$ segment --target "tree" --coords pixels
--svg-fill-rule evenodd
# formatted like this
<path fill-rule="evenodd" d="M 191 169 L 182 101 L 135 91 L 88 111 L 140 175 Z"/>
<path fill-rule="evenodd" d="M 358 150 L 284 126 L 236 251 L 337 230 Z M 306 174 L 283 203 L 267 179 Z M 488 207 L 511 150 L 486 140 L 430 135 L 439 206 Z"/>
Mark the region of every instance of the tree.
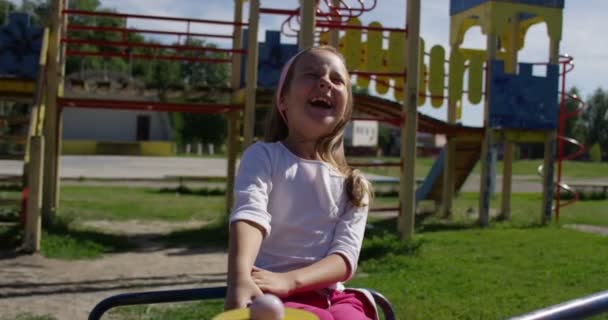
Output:
<path fill-rule="evenodd" d="M 7 0 L 0 0 L 0 26 L 2 26 L 8 22 L 8 15 L 12 12 L 16 10 L 16 9 L 15 5 L 11 2 Z"/>
<path fill-rule="evenodd" d="M 608 151 L 608 93 L 601 88 L 598 88 L 586 102 L 587 105 L 585 111 L 582 113 L 581 120 L 583 124 L 583 131 L 585 135 L 585 145 L 589 147 L 597 143 L 600 147 L 601 153 Z"/>

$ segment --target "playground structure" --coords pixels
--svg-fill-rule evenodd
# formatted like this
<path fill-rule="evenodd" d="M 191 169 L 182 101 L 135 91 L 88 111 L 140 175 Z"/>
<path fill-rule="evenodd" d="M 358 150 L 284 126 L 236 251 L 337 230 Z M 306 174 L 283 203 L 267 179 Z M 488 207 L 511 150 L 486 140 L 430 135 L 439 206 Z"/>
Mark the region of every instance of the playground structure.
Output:
<path fill-rule="evenodd" d="M 545 142 L 541 220 L 546 223 L 550 218 L 554 188 L 553 169 L 556 152 L 562 158 L 561 140 L 557 145 L 558 115 L 558 85 L 561 65 L 562 88 L 561 101 L 565 99 L 565 75 L 571 59 L 559 59 L 558 51 L 561 34 L 563 1 L 451 1 L 451 51 L 448 55 L 441 46 L 433 46 L 427 54 L 419 34 L 420 6 L 419 1 L 408 1 L 406 28 L 387 28 L 375 21 L 364 27 L 358 17 L 375 8 L 376 2 L 356 8 L 347 6 L 345 1 L 303 1 L 299 9 L 289 10 L 260 7 L 260 0 L 250 1 L 248 22 L 242 22 L 243 1 L 235 0 L 233 21 L 227 21 L 71 10 L 64 7 L 64 1 L 56 0 L 52 2 L 47 51 L 39 55 L 49 62 L 39 69 L 40 79 L 37 85 L 31 79 L 4 92 L 3 98 L 15 96 L 37 98 L 39 121 L 44 121 L 43 132 L 38 132 L 44 145 L 44 181 L 41 186 L 43 218 L 52 219 L 58 207 L 58 168 L 61 139 L 61 109 L 73 107 L 226 114 L 229 122 L 227 190 L 233 187 L 237 156 L 240 150 L 254 141 L 254 108 L 271 104 L 270 90 L 276 83 L 280 67 L 297 49 L 327 43 L 340 49 L 358 86 L 372 89 L 380 95 L 393 94 L 392 99 L 365 95 L 355 95 L 356 118 L 377 120 L 401 128 L 401 162 L 384 164 L 401 167 L 399 207 L 374 209 L 399 211 L 399 225 L 405 239 L 412 236 L 416 204 L 423 199 L 435 200 L 443 215 L 450 215 L 453 198 L 480 158 L 482 163 L 479 210 L 479 223 L 484 226 L 489 223 L 489 204 L 493 162 L 491 154 L 497 141 L 505 144 L 501 216 L 508 218 L 510 209 L 511 167 L 514 142 Z M 208 88 L 209 92 L 222 90 L 231 96 L 232 104 L 158 102 L 121 99 L 119 94 L 111 99 L 67 96 L 63 89 L 66 56 L 95 56 L 134 59 L 186 61 L 204 63 L 231 63 L 231 88 Z M 533 24 L 546 22 L 550 40 L 550 57 L 545 76 L 532 75 L 533 64 L 517 63 L 517 52 L 523 47 L 526 32 Z M 414 173 L 417 131 L 446 134 L 448 142 L 421 186 L 416 190 Z M 484 103 L 484 128 L 463 127 L 457 124 L 463 108 L 465 93 L 471 104 Z M 124 28 L 68 24 L 70 15 L 110 17 L 125 20 Z M 127 20 L 153 20 L 185 23 L 186 31 L 174 31 L 127 28 Z M 281 32 L 268 32 L 265 43 L 258 42 L 259 16 L 272 14 L 286 17 Z M 480 26 L 487 39 L 487 50 L 460 48 L 465 35 L 472 26 Z M 128 42 L 126 35 L 132 33 L 156 34 L 177 37 L 177 43 L 171 45 Z M 185 40 L 190 37 L 230 38 L 233 42 L 229 48 L 190 47 Z M 123 34 L 122 41 L 105 41 L 76 38 L 69 32 L 79 30 Z M 447 103 L 447 123 L 419 114 L 416 108 L 425 104 L 427 98 L 436 109 Z M 210 34 L 190 31 L 193 24 L 232 26 L 232 34 Z M 174 55 L 131 54 L 125 49 L 147 47 L 176 50 Z M 81 48 L 87 44 L 121 48 L 113 51 L 87 51 Z M 281 43 L 281 33 L 286 37 L 298 35 L 298 45 Z M 225 59 L 209 58 L 203 54 L 209 51 L 222 52 L 229 56 Z M 231 193 L 227 191 L 226 208 L 232 205 Z M 201 53 L 197 57 L 181 55 L 185 51 Z M 380 164 L 356 163 L 362 167 Z M 238 143 L 242 127 L 243 144 Z M 567 115 L 559 115 L 561 123 Z"/>
<path fill-rule="evenodd" d="M 37 68 L 29 76 L 1 78 L 0 94 L 2 99 L 24 101 L 32 104 L 24 158 L 26 182 L 24 186 L 26 238 L 25 250 L 38 251 L 41 210 L 51 220 L 58 207 L 58 168 L 61 139 L 61 109 L 70 107 L 132 109 L 184 112 L 214 112 L 227 114 L 230 123 L 228 180 L 227 188 L 232 189 L 241 123 L 246 145 L 253 141 L 253 115 L 256 104 L 269 100 L 267 90 L 258 87 L 257 66 L 264 50 L 257 40 L 258 14 L 284 14 L 288 17 L 284 25 L 294 32 L 293 20 L 300 15 L 299 48 L 325 42 L 340 47 L 359 86 L 373 82 L 377 93 L 393 93 L 398 101 L 363 95 L 356 95 L 356 110 L 367 117 L 402 128 L 401 184 L 400 227 L 405 239 L 412 235 L 415 204 L 421 199 L 430 199 L 440 202 L 443 213 L 449 213 L 453 196 L 480 157 L 483 163 L 479 221 L 485 226 L 489 221 L 490 150 L 496 141 L 505 141 L 505 178 L 509 177 L 513 142 L 543 141 L 546 146 L 544 173 L 544 198 L 541 213 L 544 223 L 550 218 L 553 187 L 552 171 L 556 148 L 561 161 L 563 139 L 557 140 L 557 130 L 565 118 L 572 115 L 561 113 L 557 120 L 557 104 L 559 65 L 563 65 L 561 95 L 563 108 L 566 67 L 571 61 L 557 57 L 563 1 L 452 1 L 452 29 L 457 29 L 449 61 L 448 92 L 445 96 L 445 50 L 435 46 L 431 50 L 427 67 L 423 43 L 419 41 L 420 0 L 408 0 L 406 29 L 384 28 L 378 23 L 358 27 L 355 18 L 374 6 L 353 9 L 341 6 L 345 1 L 324 1 L 326 11 L 315 10 L 312 0 L 297 10 L 275 10 L 260 7 L 260 1 L 250 0 L 250 22 L 242 23 L 242 0 L 236 0 L 234 20 L 229 22 L 119 14 L 111 15 L 124 19 L 170 19 L 190 23 L 219 23 L 234 26 L 230 59 L 214 63 L 232 63 L 231 93 L 233 105 L 167 103 L 101 99 L 87 99 L 64 96 L 63 88 L 65 55 L 95 56 L 109 53 L 66 50 L 67 43 L 79 44 L 68 36 L 68 30 L 83 29 L 110 32 L 130 32 L 167 33 L 180 37 L 198 36 L 193 32 L 172 32 L 157 30 L 110 29 L 97 26 L 67 25 L 67 15 L 89 15 L 108 14 L 65 9 L 63 0 L 53 0 L 51 10 L 50 26 L 42 34 Z M 545 20 L 550 27 L 551 57 L 546 77 L 531 76 L 530 65 L 520 64 L 518 75 L 514 75 L 517 49 L 522 48 L 526 30 L 533 24 Z M 225 297 L 225 287 L 176 291 L 137 293 L 112 297 L 104 301 L 92 312 L 92 318 L 117 305 L 123 305 L 175 301 L 198 300 L 206 296 Z M 414 173 L 417 130 L 446 134 L 449 142 L 421 187 L 415 191 Z M 607 292 L 522 317 L 530 320 L 550 316 L 582 317 L 597 314 L 606 308 Z M 484 127 L 480 129 L 456 125 L 462 105 L 462 94 L 467 92 L 470 102 L 484 103 Z M 466 30 L 479 23 L 488 38 L 488 51 L 473 51 L 459 48 Z M 417 108 L 428 97 L 435 108 L 448 101 L 448 123 L 418 114 Z M 546 91 L 542 101 L 532 100 L 529 92 L 521 92 L 525 85 L 531 85 L 535 93 Z M 249 27 L 247 49 L 242 49 L 241 29 L 244 25 Z M 181 56 L 142 56 L 136 58 L 149 59 L 188 60 Z M 241 88 L 241 61 L 246 53 L 245 88 Z M 508 97 L 525 103 L 514 103 L 516 113 L 504 109 Z M 508 218 L 509 192 L 503 195 L 502 214 Z M 380 50 L 381 40 L 389 38 L 389 48 Z M 128 47 L 134 44 L 123 41 L 112 45 Z M 174 49 L 195 50 L 182 45 L 174 45 Z M 503 190 L 510 190 L 510 180 L 506 179 Z M 327 33 L 315 33 L 315 26 L 323 29 Z M 127 59 L 126 52 L 112 54 Z M 465 78 L 469 80 L 467 90 L 462 86 Z M 366 34 L 366 43 L 361 42 L 363 30 Z M 556 6 L 540 10 L 543 4 Z M 285 60 L 280 60 L 275 64 L 280 67 Z M 410 57 L 399 61 L 399 55 Z M 213 62 L 200 57 L 200 62 Z M 228 195 L 227 209 L 232 201 Z M 558 178 L 561 166 L 558 161 Z"/>

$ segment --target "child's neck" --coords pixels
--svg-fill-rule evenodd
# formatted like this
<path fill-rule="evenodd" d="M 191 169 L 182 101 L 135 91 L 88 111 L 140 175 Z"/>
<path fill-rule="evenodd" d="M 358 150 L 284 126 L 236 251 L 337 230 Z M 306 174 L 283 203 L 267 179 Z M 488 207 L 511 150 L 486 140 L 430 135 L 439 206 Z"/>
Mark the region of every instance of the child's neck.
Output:
<path fill-rule="evenodd" d="M 316 150 L 316 141 L 312 140 L 308 140 L 298 139 L 292 137 L 288 137 L 281 142 L 290 150 L 290 151 L 299 157 L 304 159 L 313 160 L 319 160 Z"/>

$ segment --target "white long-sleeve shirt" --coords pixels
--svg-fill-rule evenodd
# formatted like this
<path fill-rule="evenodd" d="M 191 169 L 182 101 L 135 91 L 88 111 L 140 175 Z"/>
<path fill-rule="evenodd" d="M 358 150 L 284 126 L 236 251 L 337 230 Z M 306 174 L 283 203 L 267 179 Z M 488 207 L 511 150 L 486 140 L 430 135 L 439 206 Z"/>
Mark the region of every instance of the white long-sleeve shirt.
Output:
<path fill-rule="evenodd" d="M 255 265 L 261 268 L 276 272 L 285 272 L 307 266 L 333 253 L 339 254 L 345 258 L 349 265 L 351 278 L 356 270 L 367 218 L 368 206 L 356 207 L 350 204 L 344 185 L 345 177 L 324 162 L 299 158 L 285 147 L 281 142 L 269 143 L 258 142 L 249 147 L 244 153 L 241 160 L 235 184 L 235 202 L 230 219 L 230 223 L 239 220 L 247 220 L 259 225 L 264 231 L 264 238 Z"/>

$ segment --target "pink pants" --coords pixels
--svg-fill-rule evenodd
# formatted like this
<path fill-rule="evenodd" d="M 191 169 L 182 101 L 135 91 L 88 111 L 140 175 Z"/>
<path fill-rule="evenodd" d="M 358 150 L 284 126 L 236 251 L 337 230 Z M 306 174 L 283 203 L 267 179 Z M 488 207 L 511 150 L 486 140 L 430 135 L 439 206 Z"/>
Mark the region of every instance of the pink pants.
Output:
<path fill-rule="evenodd" d="M 345 292 L 333 290 L 328 290 L 326 294 L 321 292 L 313 291 L 298 293 L 283 299 L 285 306 L 290 308 L 301 309 L 311 312 L 318 316 L 320 320 L 367 320 L 375 318 L 375 309 L 361 292 Z"/>

